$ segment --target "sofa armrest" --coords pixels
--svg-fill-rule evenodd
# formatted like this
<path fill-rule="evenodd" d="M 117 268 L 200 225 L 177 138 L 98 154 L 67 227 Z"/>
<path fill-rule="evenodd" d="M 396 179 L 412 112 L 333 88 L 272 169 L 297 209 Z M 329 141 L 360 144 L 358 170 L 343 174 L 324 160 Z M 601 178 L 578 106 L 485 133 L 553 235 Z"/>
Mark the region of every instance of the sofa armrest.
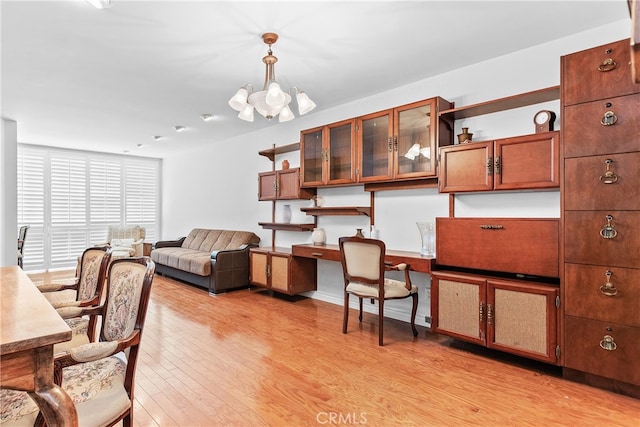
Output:
<path fill-rule="evenodd" d="M 173 240 L 159 241 L 155 243 L 155 248 L 170 247 L 180 247 L 186 238 L 186 236 L 180 238 L 176 240 Z"/>
<path fill-rule="evenodd" d="M 231 250 L 222 250 L 212 252 L 212 275 L 209 289 L 210 293 L 219 293 L 229 289 L 237 288 L 249 285 L 249 252 L 250 248 L 258 245 L 242 245 L 240 248 Z"/>

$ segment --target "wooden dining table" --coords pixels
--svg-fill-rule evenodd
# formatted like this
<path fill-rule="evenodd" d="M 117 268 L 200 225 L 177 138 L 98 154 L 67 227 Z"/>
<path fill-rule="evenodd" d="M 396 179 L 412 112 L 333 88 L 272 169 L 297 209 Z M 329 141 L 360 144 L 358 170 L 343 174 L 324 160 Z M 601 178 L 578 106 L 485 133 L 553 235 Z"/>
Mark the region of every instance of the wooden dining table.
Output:
<path fill-rule="evenodd" d="M 48 426 L 78 426 L 76 409 L 71 399 L 62 388 L 54 384 L 54 359 L 53 344 L 70 340 L 72 336 L 71 330 L 22 269 L 17 266 L 0 267 L 0 387 L 26 391 L 38 405 Z"/>

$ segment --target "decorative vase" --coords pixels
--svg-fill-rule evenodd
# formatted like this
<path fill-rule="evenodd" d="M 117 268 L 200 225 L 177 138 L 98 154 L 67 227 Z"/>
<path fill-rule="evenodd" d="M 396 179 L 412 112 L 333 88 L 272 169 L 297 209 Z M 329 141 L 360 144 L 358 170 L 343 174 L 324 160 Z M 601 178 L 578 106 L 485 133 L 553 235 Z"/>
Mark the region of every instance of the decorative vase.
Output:
<path fill-rule="evenodd" d="M 459 143 L 462 144 L 468 143 L 472 141 L 473 133 L 469 133 L 467 127 L 463 127 L 462 129 L 462 133 L 458 135 L 457 135 Z"/>
<path fill-rule="evenodd" d="M 285 204 L 283 207 L 283 217 L 282 219 L 283 223 L 290 223 L 291 221 L 292 214 L 291 207 L 289 204 Z"/>
<path fill-rule="evenodd" d="M 356 233 L 355 236 L 356 237 L 363 238 L 365 237 L 362 231 L 363 230 L 362 228 L 358 228 Z"/>
<path fill-rule="evenodd" d="M 324 245 L 326 241 L 326 234 L 323 228 L 315 228 L 314 229 L 311 236 L 313 241 L 314 245 Z"/>
<path fill-rule="evenodd" d="M 286 170 L 289 169 L 290 165 L 288 160 L 284 159 L 281 164 L 282 166 L 282 170 Z"/>
<path fill-rule="evenodd" d="M 313 196 L 312 200 L 313 204 L 313 207 L 322 207 L 324 203 L 324 199 L 323 196 L 315 195 L 317 196 Z"/>
<path fill-rule="evenodd" d="M 421 238 L 421 248 L 420 255 L 427 256 L 431 257 L 435 256 L 435 222 L 416 222 L 417 225 L 420 232 Z"/>

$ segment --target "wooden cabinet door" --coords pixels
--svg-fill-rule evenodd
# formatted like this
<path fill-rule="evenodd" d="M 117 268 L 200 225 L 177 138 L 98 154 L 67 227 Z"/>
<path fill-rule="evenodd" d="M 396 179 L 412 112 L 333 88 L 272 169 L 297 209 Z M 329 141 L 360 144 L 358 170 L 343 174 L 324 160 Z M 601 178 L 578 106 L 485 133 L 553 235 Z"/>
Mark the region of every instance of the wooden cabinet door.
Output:
<path fill-rule="evenodd" d="M 271 172 L 264 172 L 258 174 L 258 197 L 260 201 L 267 200 L 276 200 L 277 196 L 276 190 L 277 186 L 277 175 L 275 171 Z"/>
<path fill-rule="evenodd" d="M 436 272 L 432 274 L 431 301 L 432 331 L 485 346 L 486 332 L 486 325 L 485 321 L 486 309 L 485 297 L 486 293 L 486 280 L 482 278 L 452 273 Z"/>
<path fill-rule="evenodd" d="M 494 147 L 494 190 L 518 189 L 549 188 L 559 187 L 559 132 L 544 133 L 496 140 Z"/>
<path fill-rule="evenodd" d="M 277 186 L 278 194 L 277 198 L 281 200 L 290 199 L 298 199 L 300 195 L 300 176 L 298 168 L 284 170 L 278 171 L 278 181 Z"/>
<path fill-rule="evenodd" d="M 393 122 L 394 134 L 394 162 L 393 177 L 399 179 L 436 176 L 436 145 L 437 115 L 435 98 L 418 102 L 400 107 L 394 109 Z"/>
<path fill-rule="evenodd" d="M 332 124 L 327 127 L 328 142 L 327 161 L 325 166 L 328 170 L 326 184 L 335 184 L 339 185 L 352 183 L 356 182 L 355 165 L 355 124 L 354 120 L 348 120 Z"/>
<path fill-rule="evenodd" d="M 320 127 L 301 132 L 300 141 L 302 178 L 302 186 L 306 186 L 311 187 L 324 185 L 326 181 L 324 170 L 325 170 L 324 164 L 326 163 L 326 147 L 324 139 L 324 127 Z"/>
<path fill-rule="evenodd" d="M 520 355 L 529 358 L 551 363 L 556 363 L 558 310 L 556 306 L 556 298 L 559 294 L 558 288 L 551 286 L 496 280 L 487 280 L 487 347 Z"/>
<path fill-rule="evenodd" d="M 385 180 L 391 178 L 393 173 L 393 160 L 394 152 L 392 118 L 393 120 L 392 110 L 387 110 L 360 117 L 357 121 L 357 147 L 359 163 L 358 172 L 358 178 L 360 182 L 369 182 Z"/>
<path fill-rule="evenodd" d="M 476 142 L 469 144 L 461 144 L 445 147 L 440 149 L 440 164 L 439 187 L 440 192 L 457 192 L 484 191 L 493 189 L 493 141 L 487 141 L 485 142 Z"/>
<path fill-rule="evenodd" d="M 287 293 L 289 292 L 289 282 L 290 273 L 289 269 L 291 256 L 286 254 L 270 253 L 270 289 L 281 291 Z"/>
<path fill-rule="evenodd" d="M 251 283 L 257 286 L 266 287 L 268 286 L 268 277 L 267 273 L 268 259 L 268 253 L 264 252 L 259 252 L 254 250 L 250 250 L 250 279 Z"/>

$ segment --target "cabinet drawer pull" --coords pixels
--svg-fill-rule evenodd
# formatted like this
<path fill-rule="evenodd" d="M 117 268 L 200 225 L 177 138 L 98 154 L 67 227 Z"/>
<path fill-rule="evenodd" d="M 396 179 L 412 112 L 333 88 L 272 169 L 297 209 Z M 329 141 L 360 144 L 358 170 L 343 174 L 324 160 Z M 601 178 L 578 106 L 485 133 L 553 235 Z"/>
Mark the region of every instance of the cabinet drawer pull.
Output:
<path fill-rule="evenodd" d="M 605 161 L 606 169 L 604 174 L 599 177 L 600 181 L 605 184 L 612 184 L 618 181 L 618 177 L 611 169 L 611 165 L 614 161 L 610 159 L 606 159 Z"/>
<path fill-rule="evenodd" d="M 610 215 L 606 215 L 607 224 L 600 230 L 600 234 L 602 238 L 607 239 L 612 239 L 616 237 L 617 236 L 617 232 L 611 222 L 614 218 Z"/>
<path fill-rule="evenodd" d="M 494 308 L 492 304 L 488 304 L 487 307 L 487 323 L 490 325 L 494 324 Z"/>
<path fill-rule="evenodd" d="M 614 284 L 611 281 L 611 279 L 613 272 L 609 270 L 608 269 L 605 273 L 607 280 L 605 284 L 600 286 L 600 292 L 604 295 L 610 297 L 617 295 L 618 291 Z"/>
<path fill-rule="evenodd" d="M 617 349 L 617 345 L 614 340 L 613 337 L 609 335 L 605 335 L 599 344 L 602 349 L 609 351 L 613 351 Z"/>
<path fill-rule="evenodd" d="M 488 156 L 486 165 L 487 175 L 490 176 L 493 174 L 494 165 L 493 167 L 493 158 Z"/>
<path fill-rule="evenodd" d="M 486 224 L 484 225 L 480 225 L 480 228 L 484 230 L 500 230 L 504 229 L 504 226 L 502 225 L 492 225 Z"/>
<path fill-rule="evenodd" d="M 614 125 L 617 121 L 618 119 L 616 115 L 613 111 L 606 111 L 601 121 L 601 125 L 606 126 L 610 126 Z"/>
<path fill-rule="evenodd" d="M 479 319 L 480 323 L 484 323 L 484 312 L 485 306 L 484 308 L 484 303 L 481 302 L 479 306 Z"/>
<path fill-rule="evenodd" d="M 310 254 L 315 257 L 322 257 L 324 254 L 323 253 L 313 252 Z"/>
<path fill-rule="evenodd" d="M 617 62 L 611 58 L 606 58 L 608 59 L 603 60 L 601 64 L 599 65 L 598 70 L 601 72 L 606 72 L 614 70 L 617 66 Z"/>

